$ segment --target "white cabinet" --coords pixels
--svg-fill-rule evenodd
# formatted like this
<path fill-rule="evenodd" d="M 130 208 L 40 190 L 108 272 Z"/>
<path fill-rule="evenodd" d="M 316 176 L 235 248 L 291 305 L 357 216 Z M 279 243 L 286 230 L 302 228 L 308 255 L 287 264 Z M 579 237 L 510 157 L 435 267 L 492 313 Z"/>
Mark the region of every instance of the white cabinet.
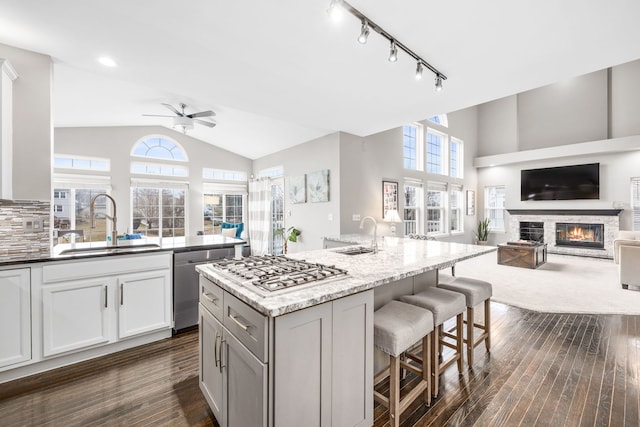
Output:
<path fill-rule="evenodd" d="M 127 275 L 118 278 L 119 302 L 119 317 L 118 321 L 119 329 L 119 339 L 132 336 L 166 327 L 171 327 L 172 313 L 172 302 L 171 279 L 166 272 L 162 271 Z"/>
<path fill-rule="evenodd" d="M 43 335 L 43 356 L 47 357 L 114 342 L 158 330 L 172 328 L 172 288 L 171 283 L 172 253 L 157 253 L 140 255 L 125 255 L 68 262 L 55 262 L 43 266 L 42 303 Z"/>
<path fill-rule="evenodd" d="M 274 424 L 279 427 L 298 426 L 369 426 L 373 424 L 373 291 L 368 291 L 281 316 L 275 319 L 275 378 L 274 393 L 276 397 Z M 277 402 L 291 402 L 283 405 Z"/>
<path fill-rule="evenodd" d="M 209 311 L 200 304 L 199 307 L 199 342 L 200 388 L 204 395 L 218 423 L 222 426 L 223 412 L 223 379 L 219 347 L 223 337 L 223 326 Z"/>
<path fill-rule="evenodd" d="M 43 353 L 44 357 L 99 344 L 110 342 L 110 329 L 112 308 L 115 304 L 114 298 L 108 296 L 112 295 L 113 281 L 109 278 L 97 279 L 79 280 L 43 287 L 42 295 L 43 311 Z"/>
<path fill-rule="evenodd" d="M 31 360 L 31 291 L 30 268 L 0 270 L 0 369 L 7 366 L 26 361 Z"/>

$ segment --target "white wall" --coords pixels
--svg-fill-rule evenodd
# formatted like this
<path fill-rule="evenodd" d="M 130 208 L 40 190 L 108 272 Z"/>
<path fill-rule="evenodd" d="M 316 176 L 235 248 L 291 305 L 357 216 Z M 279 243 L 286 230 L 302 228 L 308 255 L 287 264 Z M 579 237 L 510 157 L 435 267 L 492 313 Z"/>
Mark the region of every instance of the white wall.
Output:
<path fill-rule="evenodd" d="M 638 60 L 612 68 L 611 73 L 611 84 L 610 91 L 611 101 L 610 110 L 611 118 L 610 127 L 611 137 L 614 138 L 631 135 L 640 135 L 640 60 Z"/>
<path fill-rule="evenodd" d="M 478 139 L 484 142 L 478 146 L 478 156 L 482 156 L 508 153 L 518 150 L 517 105 L 517 96 L 513 95 L 484 104 L 482 104 L 482 108 L 478 108 Z"/>
<path fill-rule="evenodd" d="M 50 201 L 52 135 L 52 116 L 51 107 L 52 85 L 52 62 L 50 57 L 32 52 L 0 44 L 0 57 L 8 60 L 16 70 L 18 77 L 13 83 L 13 171 L 12 175 L 13 189 L 12 199 Z"/>
<path fill-rule="evenodd" d="M 284 169 L 285 201 L 285 229 L 294 226 L 302 232 L 297 243 L 288 243 L 288 252 L 297 252 L 305 250 L 320 249 L 322 245 L 322 237 L 329 236 L 336 236 L 340 234 L 341 192 L 341 159 L 339 153 L 340 133 L 334 133 L 276 153 L 254 160 L 253 165 L 254 174 L 261 170 L 281 165 Z M 328 202 L 312 203 L 308 201 L 306 203 L 292 204 L 288 195 L 289 187 L 289 177 L 317 171 L 329 168 L 330 193 Z"/>
<path fill-rule="evenodd" d="M 251 160 L 167 128 L 156 126 L 144 127 L 99 127 L 77 128 L 55 128 L 54 150 L 56 154 L 73 154 L 83 156 L 106 158 L 111 161 L 112 196 L 117 200 L 119 220 L 118 227 L 120 233 L 126 232 L 131 220 L 130 193 L 130 175 L 131 151 L 136 142 L 149 135 L 165 135 L 179 143 L 185 151 L 189 160 L 189 189 L 187 197 L 188 209 L 187 234 L 194 236 L 198 230 L 203 230 L 203 190 L 202 167 L 243 171 L 249 176 L 252 164 Z M 51 198 L 50 188 L 48 193 Z"/>

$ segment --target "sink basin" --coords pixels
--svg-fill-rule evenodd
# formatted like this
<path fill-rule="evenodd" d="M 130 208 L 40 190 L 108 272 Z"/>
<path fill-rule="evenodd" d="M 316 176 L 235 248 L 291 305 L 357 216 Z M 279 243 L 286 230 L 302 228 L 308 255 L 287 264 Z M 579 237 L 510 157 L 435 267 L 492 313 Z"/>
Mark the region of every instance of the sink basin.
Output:
<path fill-rule="evenodd" d="M 153 243 L 146 244 L 129 245 L 115 246 L 91 247 L 74 248 L 62 250 L 59 255 L 68 255 L 88 253 L 108 253 L 131 252 L 135 252 L 141 250 L 147 250 L 156 248 L 160 248 L 160 245 Z"/>
<path fill-rule="evenodd" d="M 358 255 L 362 254 L 373 253 L 373 249 L 361 246 L 357 246 L 359 247 L 355 247 L 347 249 L 336 251 L 338 253 L 346 255 Z"/>

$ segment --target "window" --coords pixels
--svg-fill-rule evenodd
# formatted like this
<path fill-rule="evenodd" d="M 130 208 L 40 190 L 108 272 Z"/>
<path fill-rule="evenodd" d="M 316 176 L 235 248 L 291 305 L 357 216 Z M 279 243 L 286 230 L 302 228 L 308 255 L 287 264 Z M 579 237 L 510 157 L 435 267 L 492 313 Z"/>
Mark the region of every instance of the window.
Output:
<path fill-rule="evenodd" d="M 54 205 L 53 208 L 53 212 L 55 213 L 59 213 L 63 212 L 63 206 L 61 205 Z"/>
<path fill-rule="evenodd" d="M 221 222 L 236 223 L 244 223 L 244 204 L 245 196 L 242 194 L 224 194 L 221 192 L 204 193 L 204 234 L 221 234 Z"/>
<path fill-rule="evenodd" d="M 106 186 L 102 188 L 79 188 L 83 184 L 77 184 L 78 188 L 73 187 L 54 189 L 54 202 L 52 206 L 54 217 L 54 228 L 62 230 L 82 230 L 84 234 L 84 241 L 105 241 L 107 236 L 110 231 L 110 223 L 108 224 L 105 216 L 111 212 L 106 209 L 111 209 L 110 205 L 107 207 L 106 197 L 101 197 L 96 200 L 94 208 L 95 228 L 91 228 L 90 206 L 90 202 L 95 195 L 108 192 Z M 72 183 L 54 183 L 54 185 L 75 185 Z"/>
<path fill-rule="evenodd" d="M 54 199 L 66 199 L 68 194 L 68 191 L 54 190 Z"/>
<path fill-rule="evenodd" d="M 456 178 L 463 178 L 463 142 L 455 138 L 451 138 L 449 148 L 449 160 L 450 176 Z"/>
<path fill-rule="evenodd" d="M 278 166 L 274 167 L 261 170 L 258 173 L 258 178 L 264 178 L 268 177 L 273 178 L 282 177 L 284 174 L 284 170 L 283 166 Z"/>
<path fill-rule="evenodd" d="M 96 171 L 110 171 L 110 161 L 106 159 L 76 156 L 59 154 L 54 154 L 54 168 L 59 169 L 89 170 Z"/>
<path fill-rule="evenodd" d="M 418 183 L 408 183 L 404 185 L 404 210 L 403 214 L 404 228 L 404 235 L 415 234 L 423 234 L 422 219 L 422 185 Z"/>
<path fill-rule="evenodd" d="M 203 168 L 203 178 L 208 179 L 218 180 L 239 181 L 247 181 L 247 175 L 245 172 L 216 169 L 208 168 Z"/>
<path fill-rule="evenodd" d="M 414 170 L 422 170 L 421 165 L 421 155 L 420 148 L 422 144 L 423 135 L 422 126 L 418 125 L 405 125 L 403 128 L 403 146 L 404 168 Z"/>
<path fill-rule="evenodd" d="M 185 236 L 185 224 L 186 188 L 156 188 L 139 186 L 135 186 L 131 188 L 132 200 L 132 225 L 131 229 L 135 232 L 155 237 L 172 237 Z"/>
<path fill-rule="evenodd" d="M 458 233 L 462 233 L 464 231 L 463 226 L 463 197 L 462 186 L 452 185 L 450 193 L 450 203 L 449 210 L 450 214 L 449 219 L 450 228 L 449 229 L 452 234 Z"/>
<path fill-rule="evenodd" d="M 188 177 L 188 171 L 187 167 L 179 165 L 167 165 L 155 163 L 149 163 L 133 162 L 131 165 L 131 173 L 135 174 L 150 175 L 155 175 L 179 177 Z"/>
<path fill-rule="evenodd" d="M 427 119 L 429 121 L 433 123 L 438 124 L 444 127 L 448 127 L 448 118 L 446 114 L 439 114 L 441 115 L 432 116 Z"/>
<path fill-rule="evenodd" d="M 183 149 L 178 144 L 178 143 L 164 136 L 149 136 L 137 142 L 134 146 L 131 155 L 135 157 L 140 157 L 165 160 L 187 161 L 187 157 Z"/>
<path fill-rule="evenodd" d="M 506 194 L 504 186 L 490 186 L 485 188 L 484 201 L 485 209 L 485 218 L 488 218 L 490 222 L 489 227 L 489 231 L 505 231 L 504 216 L 504 209 Z"/>
<path fill-rule="evenodd" d="M 631 178 L 631 205 L 633 212 L 633 231 L 640 231 L 640 177 Z"/>
<path fill-rule="evenodd" d="M 426 170 L 428 173 L 439 174 L 446 174 L 445 150 L 446 142 L 446 135 L 432 130 L 428 128 L 426 140 Z"/>
<path fill-rule="evenodd" d="M 447 194 L 446 189 L 446 184 L 432 182 L 427 184 L 426 201 L 426 234 L 441 234 L 446 233 L 445 223 L 446 203 Z"/>

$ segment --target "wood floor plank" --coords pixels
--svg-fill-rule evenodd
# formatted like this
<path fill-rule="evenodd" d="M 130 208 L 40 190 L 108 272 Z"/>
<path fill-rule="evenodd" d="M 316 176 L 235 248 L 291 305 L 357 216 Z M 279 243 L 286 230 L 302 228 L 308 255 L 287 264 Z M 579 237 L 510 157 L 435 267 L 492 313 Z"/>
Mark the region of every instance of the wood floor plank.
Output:
<path fill-rule="evenodd" d="M 461 377 L 453 366 L 443 373 L 441 395 L 429 408 L 418 399 L 403 414 L 401 426 L 510 426 L 514 425 L 589 426 L 637 426 L 640 416 L 640 316 L 539 313 L 492 302 L 493 346 L 489 355 L 481 345 L 476 350 L 473 370 L 466 370 Z M 198 387 L 198 334 L 193 331 L 172 338 L 0 385 L 0 424 L 14 426 L 125 426 L 218 426 Z M 374 408 L 374 427 L 388 426 L 388 411 L 376 404 Z M 402 383 L 402 394 L 412 389 L 418 380 L 410 373 Z"/>

